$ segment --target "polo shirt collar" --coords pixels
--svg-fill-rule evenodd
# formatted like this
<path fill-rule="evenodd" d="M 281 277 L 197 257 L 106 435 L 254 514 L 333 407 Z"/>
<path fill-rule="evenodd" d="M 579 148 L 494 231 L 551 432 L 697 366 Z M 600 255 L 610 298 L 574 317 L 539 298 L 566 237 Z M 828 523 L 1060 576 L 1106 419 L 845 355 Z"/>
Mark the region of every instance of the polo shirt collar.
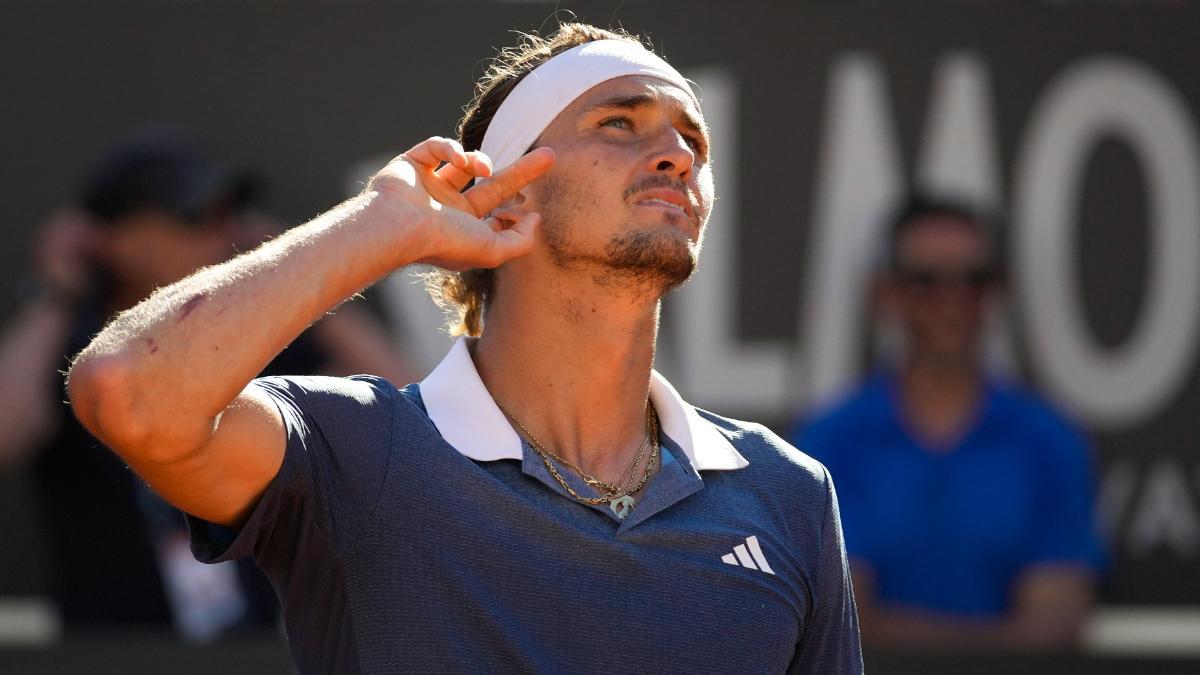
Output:
<path fill-rule="evenodd" d="M 446 442 L 464 455 L 476 461 L 493 461 L 503 459 L 524 459 L 521 440 L 482 382 L 468 349 L 467 338 L 459 338 L 444 359 L 419 385 L 420 394 L 428 415 Z M 656 371 L 651 372 L 650 397 L 658 416 L 662 431 L 680 447 L 696 470 L 731 470 L 744 468 L 749 463 L 713 424 L 700 417 L 695 408 L 684 401 L 670 383 Z"/>

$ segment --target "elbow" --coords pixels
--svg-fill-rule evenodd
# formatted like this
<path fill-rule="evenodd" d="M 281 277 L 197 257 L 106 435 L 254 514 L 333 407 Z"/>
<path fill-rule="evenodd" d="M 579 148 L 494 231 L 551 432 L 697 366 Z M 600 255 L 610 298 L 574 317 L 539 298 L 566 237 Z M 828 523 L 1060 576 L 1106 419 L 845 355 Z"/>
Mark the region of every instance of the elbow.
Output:
<path fill-rule="evenodd" d="M 1027 633 L 1027 645 L 1033 649 L 1052 650 L 1071 650 L 1078 649 L 1083 643 L 1084 631 L 1088 617 L 1084 614 L 1063 617 L 1042 623 Z"/>
<path fill-rule="evenodd" d="M 75 359 L 67 374 L 67 386 L 68 400 L 72 410 L 82 425 L 97 438 L 114 448 L 121 446 L 138 435 L 131 413 L 129 374 L 118 355 L 99 355 L 85 351 Z"/>
<path fill-rule="evenodd" d="M 167 461 L 171 459 L 163 450 L 166 446 L 157 441 L 154 427 L 150 422 L 154 412 L 141 409 L 137 399 L 137 388 L 132 370 L 121 354 L 91 354 L 86 351 L 75 360 L 67 373 L 67 389 L 70 406 L 80 423 L 94 436 L 128 462 Z"/>
<path fill-rule="evenodd" d="M 1085 608 L 1077 611 L 1066 611 L 1048 612 L 1044 615 L 1032 615 L 1019 616 L 1014 619 L 1015 626 L 1012 632 L 1013 642 L 1012 647 L 1037 651 L 1046 650 L 1069 650 L 1078 649 L 1083 643 L 1085 630 L 1089 615 Z"/>
<path fill-rule="evenodd" d="M 82 425 L 99 440 L 131 465 L 165 465 L 179 462 L 191 456 L 211 439 L 216 418 L 179 406 L 177 398 L 163 394 L 162 387 L 155 387 L 145 381 L 146 376 L 139 374 L 135 361 L 122 353 L 95 353 L 85 350 L 73 363 L 67 374 L 67 393 L 72 410 Z"/>

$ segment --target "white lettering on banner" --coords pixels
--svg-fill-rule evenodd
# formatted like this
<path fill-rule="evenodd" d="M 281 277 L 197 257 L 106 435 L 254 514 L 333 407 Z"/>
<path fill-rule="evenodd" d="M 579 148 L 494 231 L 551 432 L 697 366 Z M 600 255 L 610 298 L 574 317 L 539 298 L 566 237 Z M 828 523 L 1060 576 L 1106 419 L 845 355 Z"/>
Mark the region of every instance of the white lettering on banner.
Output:
<path fill-rule="evenodd" d="M 1026 316 L 1030 349 L 1037 371 L 1051 391 L 1091 424 L 1111 428 L 1129 428 L 1161 410 L 1192 374 L 1200 307 L 1196 300 L 1200 282 L 1200 169 L 1197 165 L 1197 144 L 1186 104 L 1164 80 L 1144 66 L 1117 57 L 1093 57 L 1077 64 L 1054 80 L 1031 115 L 1030 126 L 1017 154 L 1014 202 L 1017 262 L 1014 270 Z M 1126 343 L 1113 350 L 1103 349 L 1088 332 L 1070 240 L 1075 234 L 1080 189 L 1090 151 L 1106 135 L 1122 139 L 1138 154 L 1146 177 L 1150 208 L 1147 217 L 1151 232 L 1149 275 L 1139 323 Z"/>
<path fill-rule="evenodd" d="M 802 350 L 798 350 L 794 375 L 806 379 L 792 386 L 794 396 L 809 401 L 841 390 L 851 383 L 862 365 L 857 362 L 861 315 L 871 258 L 883 237 L 881 216 L 900 196 L 902 170 L 894 132 L 888 114 L 883 73 L 877 61 L 858 53 L 837 58 L 831 69 L 821 142 L 817 161 L 810 251 L 805 296 L 801 298 L 800 325 L 797 334 L 802 336 Z"/>
<path fill-rule="evenodd" d="M 1125 542 L 1130 553 L 1135 557 L 1144 557 L 1165 550 L 1181 558 L 1188 558 L 1200 553 L 1200 518 L 1188 486 L 1186 474 L 1180 462 L 1173 459 L 1164 459 L 1150 464 L 1141 488 L 1139 499 L 1132 504 L 1132 511 Z"/>
<path fill-rule="evenodd" d="M 446 316 L 431 299 L 425 289 L 423 281 L 418 275 L 423 269 L 404 268 L 388 276 L 379 287 L 385 304 L 389 308 L 389 321 L 403 340 L 407 352 L 420 373 L 428 373 L 444 357 L 452 343 L 446 328 Z"/>
<path fill-rule="evenodd" d="M 1141 465 L 1133 457 L 1126 456 L 1111 462 L 1102 480 L 1098 503 L 1105 540 L 1136 558 L 1165 555 L 1185 560 L 1200 554 L 1200 467 L 1195 465 L 1194 488 L 1190 490 L 1183 460 L 1171 457 L 1160 458 Z"/>
<path fill-rule="evenodd" d="M 926 117 L 915 171 L 920 185 L 949 192 L 961 197 L 973 199 L 990 208 L 998 207 L 1001 195 L 1000 168 L 995 143 L 996 132 L 992 115 L 992 101 L 989 78 L 986 67 L 976 55 L 966 52 L 953 52 L 938 62 L 933 79 L 931 99 Z"/>
<path fill-rule="evenodd" d="M 1106 541 L 1117 541 L 1124 517 L 1132 501 L 1137 483 L 1136 465 L 1129 457 L 1123 457 L 1112 462 L 1105 473 L 1101 483 L 1097 501 L 1099 520 Z"/>

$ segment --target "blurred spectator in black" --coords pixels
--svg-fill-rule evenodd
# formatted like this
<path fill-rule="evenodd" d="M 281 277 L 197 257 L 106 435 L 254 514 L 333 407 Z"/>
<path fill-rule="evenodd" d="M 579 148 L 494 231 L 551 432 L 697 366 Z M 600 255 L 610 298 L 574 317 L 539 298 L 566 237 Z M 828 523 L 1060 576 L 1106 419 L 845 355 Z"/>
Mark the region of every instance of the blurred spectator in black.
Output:
<path fill-rule="evenodd" d="M 205 640 L 237 629 L 274 625 L 278 606 L 265 578 L 251 565 L 201 565 L 191 557 L 182 518 L 137 480 L 135 475 L 82 428 L 66 406 L 61 371 L 111 316 L 199 267 L 223 261 L 239 248 L 252 247 L 277 224 L 249 210 L 260 190 L 254 174 L 218 162 L 191 136 L 173 128 L 145 129 L 109 151 L 87 179 L 76 206 L 57 211 L 39 231 L 34 253 L 35 274 L 21 286 L 18 310 L 0 340 L 0 467 L 30 461 L 43 513 L 57 601 L 67 632 L 116 628 L 174 628 L 186 639 Z M 416 379 L 377 322 L 362 308 L 346 305 L 311 328 L 269 365 L 264 374 L 377 373 L 399 383 Z"/>
<path fill-rule="evenodd" d="M 898 210 L 891 223 L 886 260 L 875 287 L 876 307 L 898 323 L 904 342 L 899 364 L 871 375 L 858 390 L 795 428 L 791 441 L 827 465 L 837 487 L 864 642 L 901 647 L 1069 647 L 1075 643 L 1092 604 L 1103 557 L 1094 519 L 1094 475 L 1089 445 L 1080 432 L 1034 393 L 984 372 L 981 344 L 986 314 L 1003 289 L 1001 251 L 992 222 L 973 209 L 950 200 L 914 195 Z"/>

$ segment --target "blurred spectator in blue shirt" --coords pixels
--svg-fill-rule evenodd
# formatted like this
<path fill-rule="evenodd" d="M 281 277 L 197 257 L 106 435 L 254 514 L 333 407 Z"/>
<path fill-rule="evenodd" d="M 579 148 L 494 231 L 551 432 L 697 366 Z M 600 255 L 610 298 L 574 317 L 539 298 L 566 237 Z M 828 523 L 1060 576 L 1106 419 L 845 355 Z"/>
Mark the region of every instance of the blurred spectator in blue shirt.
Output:
<path fill-rule="evenodd" d="M 988 306 L 998 300 L 1003 284 L 1000 248 L 991 221 L 967 206 L 928 196 L 912 195 L 891 222 L 886 263 L 876 284 L 876 306 L 898 322 L 904 342 L 898 367 L 874 373 L 857 390 L 796 426 L 791 441 L 827 465 L 838 488 L 864 642 L 905 647 L 969 646 L 1064 647 L 1075 643 L 1093 600 L 1095 584 L 1103 559 L 1094 521 L 1094 476 L 1089 444 L 1078 430 L 1036 394 L 987 374 L 982 364 L 981 339 Z"/>

